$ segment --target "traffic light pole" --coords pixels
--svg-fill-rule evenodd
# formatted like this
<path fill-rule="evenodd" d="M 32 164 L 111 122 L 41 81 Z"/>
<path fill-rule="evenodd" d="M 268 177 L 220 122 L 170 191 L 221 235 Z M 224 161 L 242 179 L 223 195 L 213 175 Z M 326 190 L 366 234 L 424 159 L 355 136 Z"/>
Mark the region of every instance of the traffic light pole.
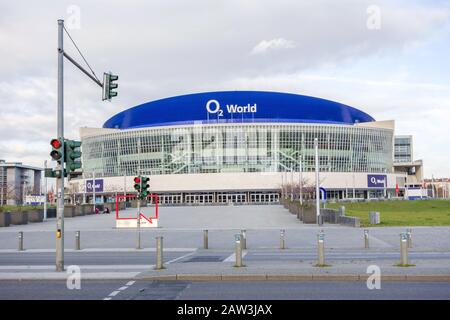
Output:
<path fill-rule="evenodd" d="M 64 151 L 56 169 L 61 173 L 56 179 L 57 193 L 57 204 L 56 249 L 56 271 L 60 272 L 64 271 Z M 64 57 L 63 42 L 63 36 L 64 20 L 58 20 L 58 63 L 57 108 L 57 135 L 63 145 L 63 151 L 64 149 L 64 112 L 63 89 L 63 61 Z"/>
<path fill-rule="evenodd" d="M 141 204 L 140 195 L 138 192 L 137 209 L 137 225 L 136 244 L 136 249 L 141 249 L 141 239 L 140 220 L 140 216 Z M 142 181 L 140 181 L 141 187 L 142 185 Z"/>
<path fill-rule="evenodd" d="M 140 218 L 140 213 L 141 201 L 142 200 L 138 199 L 137 206 L 137 227 L 136 244 L 136 249 L 141 249 L 141 241 Z"/>

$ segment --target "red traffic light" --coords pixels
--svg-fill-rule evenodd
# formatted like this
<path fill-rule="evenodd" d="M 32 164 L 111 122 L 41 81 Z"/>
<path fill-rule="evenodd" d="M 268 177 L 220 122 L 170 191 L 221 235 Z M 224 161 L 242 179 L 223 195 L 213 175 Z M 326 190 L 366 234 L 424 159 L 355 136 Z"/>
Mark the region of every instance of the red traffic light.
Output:
<path fill-rule="evenodd" d="M 59 139 L 52 139 L 50 143 L 53 148 L 55 149 L 59 149 L 62 145 Z"/>
<path fill-rule="evenodd" d="M 140 179 L 139 177 L 135 177 L 134 180 L 135 183 L 138 184 L 139 184 L 141 180 Z"/>

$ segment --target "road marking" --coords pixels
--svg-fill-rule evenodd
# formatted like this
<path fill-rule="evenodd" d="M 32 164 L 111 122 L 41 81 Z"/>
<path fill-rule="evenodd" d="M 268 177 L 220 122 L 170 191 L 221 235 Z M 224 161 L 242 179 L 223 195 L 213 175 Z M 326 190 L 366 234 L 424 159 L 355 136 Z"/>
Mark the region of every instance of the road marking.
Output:
<path fill-rule="evenodd" d="M 104 300 L 111 300 L 113 296 L 114 297 L 117 296 L 119 293 L 124 291 L 134 284 L 136 282 L 134 281 L 128 281 L 125 286 L 123 286 L 116 290 L 112 292 L 108 295 L 109 296 L 103 299 Z"/>
<path fill-rule="evenodd" d="M 113 297 L 117 295 L 120 291 L 114 291 L 108 295 L 111 297 Z"/>
<path fill-rule="evenodd" d="M 222 261 L 225 262 L 236 262 L 236 260 L 235 253 L 232 254 L 224 260 Z M 247 251 L 245 250 L 243 251 L 242 252 L 242 258 L 243 258 L 247 255 Z"/>
<path fill-rule="evenodd" d="M 183 259 L 196 253 L 196 251 L 192 251 L 194 252 L 191 252 L 182 256 L 171 260 L 165 263 L 166 265 L 169 264 L 170 264 Z"/>

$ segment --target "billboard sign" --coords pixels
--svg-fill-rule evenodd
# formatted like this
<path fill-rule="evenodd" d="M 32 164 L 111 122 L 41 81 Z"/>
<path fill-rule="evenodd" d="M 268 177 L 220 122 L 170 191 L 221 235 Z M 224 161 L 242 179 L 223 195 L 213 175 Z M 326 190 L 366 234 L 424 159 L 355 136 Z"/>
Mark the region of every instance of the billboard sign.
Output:
<path fill-rule="evenodd" d="M 368 187 L 371 188 L 383 188 L 387 187 L 387 176 L 385 175 L 369 175 L 367 176 L 368 182 Z"/>
<path fill-rule="evenodd" d="M 102 187 L 104 186 L 103 179 L 95 179 L 95 192 L 103 192 L 104 188 Z M 93 187 L 93 180 L 86 180 L 86 192 L 94 192 Z"/>

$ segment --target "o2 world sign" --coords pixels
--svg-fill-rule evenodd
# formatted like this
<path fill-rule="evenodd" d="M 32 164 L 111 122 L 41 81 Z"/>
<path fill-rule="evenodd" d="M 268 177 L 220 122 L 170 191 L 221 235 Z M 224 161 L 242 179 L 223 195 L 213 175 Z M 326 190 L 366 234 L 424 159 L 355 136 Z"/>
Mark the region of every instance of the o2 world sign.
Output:
<path fill-rule="evenodd" d="M 371 188 L 383 188 L 387 187 L 387 176 L 385 175 L 369 175 L 367 176 L 368 182 L 368 187 Z"/>
<path fill-rule="evenodd" d="M 103 179 L 95 179 L 95 192 L 103 192 L 103 188 L 104 182 L 103 184 Z M 86 180 L 86 192 L 93 192 L 94 187 L 93 189 L 94 183 L 93 185 L 93 180 Z"/>
<path fill-rule="evenodd" d="M 257 111 L 257 105 L 256 103 L 252 104 L 248 103 L 247 105 L 229 104 L 226 104 L 224 110 L 223 108 L 222 108 L 220 104 L 217 100 L 211 99 L 213 100 L 209 100 L 206 104 L 206 109 L 209 114 L 217 114 L 218 116 L 222 116 L 224 115 L 224 111 L 225 110 L 228 114 L 237 114 L 256 113 Z"/>

